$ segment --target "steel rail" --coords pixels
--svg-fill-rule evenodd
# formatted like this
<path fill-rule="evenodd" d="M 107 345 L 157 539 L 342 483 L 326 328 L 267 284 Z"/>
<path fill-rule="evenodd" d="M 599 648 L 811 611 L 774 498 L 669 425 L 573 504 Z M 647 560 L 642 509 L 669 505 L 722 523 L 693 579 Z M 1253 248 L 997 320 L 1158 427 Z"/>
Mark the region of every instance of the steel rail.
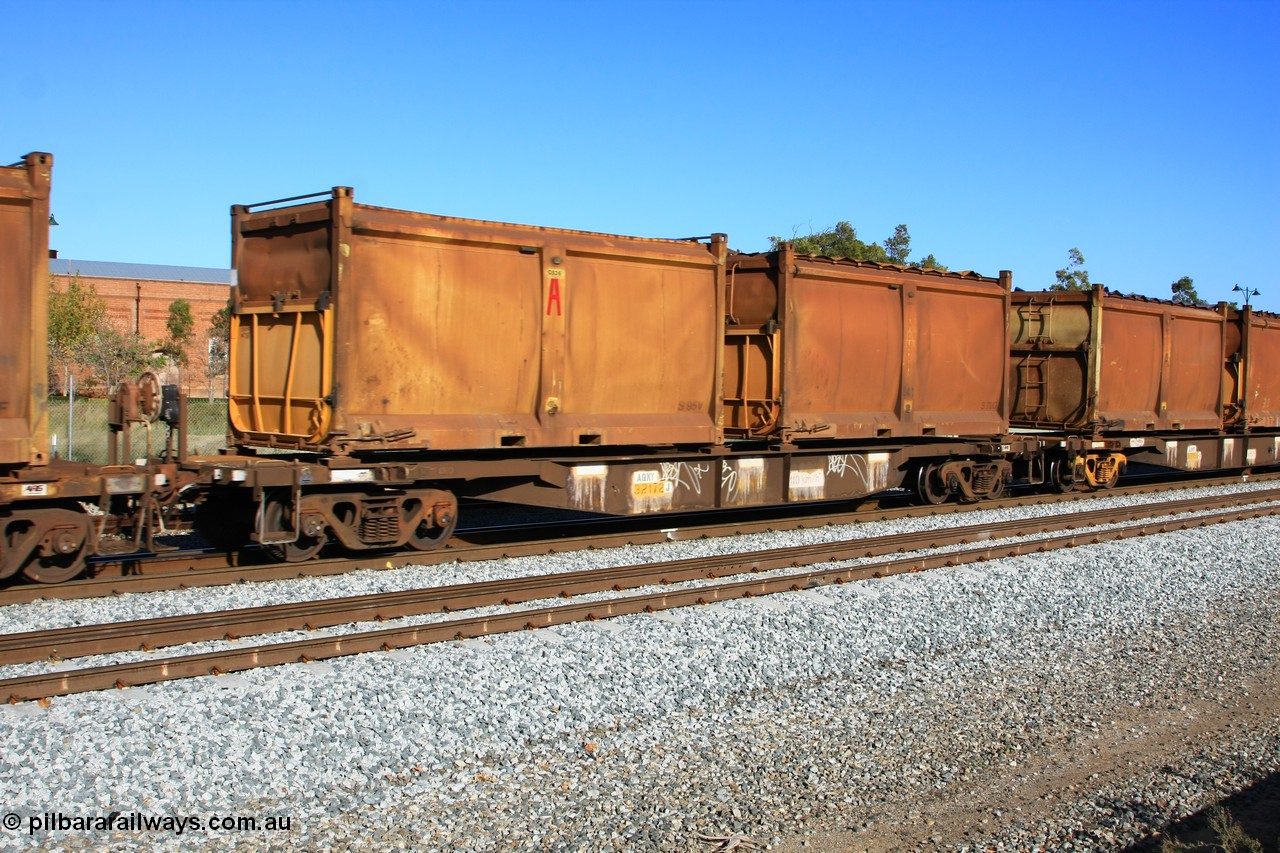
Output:
<path fill-rule="evenodd" d="M 1269 502 L 1280 501 L 1280 488 L 1238 496 L 1180 500 L 1079 513 L 775 549 L 554 574 L 272 605 L 250 608 L 0 635 L 0 665 L 104 654 L 289 631 L 310 630 L 357 622 L 384 621 L 411 616 L 601 592 L 653 583 L 669 584 L 806 565 L 817 561 L 871 558 L 890 554 L 1099 525 Z"/>
<path fill-rule="evenodd" d="M 994 559 L 1230 521 L 1262 517 L 1280 512 L 1280 506 L 1263 506 L 1167 520 L 1002 544 L 991 544 L 933 556 L 919 556 L 861 566 L 828 568 L 774 577 L 730 582 L 685 590 L 628 596 L 606 600 L 444 621 L 432 624 L 384 629 L 139 662 L 119 664 L 0 680 L 0 695 L 13 702 L 115 687 L 125 687 L 167 680 L 327 658 L 566 623 L 753 596 Z M 847 560 L 848 547 L 865 543 L 840 542 L 826 554 L 810 553 L 809 563 Z M 742 571 L 763 571 L 787 566 L 747 560 Z"/>
<path fill-rule="evenodd" d="M 1188 482 L 1134 485 L 1105 491 L 1041 494 L 975 503 L 885 508 L 863 502 L 859 509 L 744 520 L 740 518 L 706 520 L 704 514 L 600 520 L 601 527 L 583 533 L 577 524 L 562 522 L 501 528 L 498 533 L 484 528 L 461 532 L 445 548 L 430 552 L 412 551 L 323 558 L 299 563 L 236 565 L 221 553 L 199 557 L 187 552 L 172 561 L 173 569 L 165 560 L 130 560 L 127 575 L 105 575 L 54 585 L 15 585 L 0 590 L 0 606 L 33 602 L 37 600 L 106 597 L 128 593 L 336 575 L 359 570 L 385 570 L 407 566 L 483 560 L 748 533 L 953 514 L 1042 503 L 1082 503 L 1097 498 L 1239 483 L 1241 475 L 1225 478 Z M 1254 483 L 1280 479 L 1280 473 L 1250 475 Z M 502 536 L 527 536 L 531 533 L 551 534 L 542 538 L 510 540 Z"/>

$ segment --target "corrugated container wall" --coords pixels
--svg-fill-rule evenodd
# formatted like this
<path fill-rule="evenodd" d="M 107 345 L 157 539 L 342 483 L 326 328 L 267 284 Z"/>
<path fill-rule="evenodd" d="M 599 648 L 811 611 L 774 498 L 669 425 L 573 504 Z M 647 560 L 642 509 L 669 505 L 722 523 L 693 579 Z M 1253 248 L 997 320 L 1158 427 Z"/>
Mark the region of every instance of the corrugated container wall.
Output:
<path fill-rule="evenodd" d="M 53 156 L 46 153 L 31 153 L 15 165 L 0 168 L 0 366 L 0 466 L 43 464 L 48 461 L 47 407 L 47 327 L 49 204 Z"/>
<path fill-rule="evenodd" d="M 326 448 L 337 451 L 695 444 L 718 442 L 725 242 L 721 234 L 707 242 L 645 239 L 444 217 L 354 204 L 349 188 L 338 188 L 326 200 L 264 210 L 233 207 L 233 261 L 239 277 L 232 329 L 231 424 L 240 443 Z"/>
<path fill-rule="evenodd" d="M 1215 430 L 1221 428 L 1221 403 L 1225 346 L 1224 317 L 1215 311 L 1108 293 L 1101 285 L 1088 292 L 1014 292 L 1009 321 L 1012 342 L 1009 380 L 1013 406 L 1010 419 L 1015 426 L 1072 429 L 1092 434 L 1160 430 Z"/>
<path fill-rule="evenodd" d="M 1011 275 L 991 278 L 972 273 L 950 273 L 848 260 L 799 255 L 785 243 L 779 251 L 761 254 L 734 254 L 729 257 L 725 374 L 726 432 L 738 437 L 780 437 L 786 440 L 1000 434 L 1006 430 L 1006 360 L 1008 345 L 1005 330 Z"/>
<path fill-rule="evenodd" d="M 1274 368 L 1280 364 L 1280 318 L 1273 314 L 1257 313 L 1247 306 L 1243 311 L 1230 310 L 1227 314 L 1227 357 L 1223 388 L 1224 416 L 1229 426 L 1253 429 L 1268 429 L 1280 427 L 1280 371 Z"/>

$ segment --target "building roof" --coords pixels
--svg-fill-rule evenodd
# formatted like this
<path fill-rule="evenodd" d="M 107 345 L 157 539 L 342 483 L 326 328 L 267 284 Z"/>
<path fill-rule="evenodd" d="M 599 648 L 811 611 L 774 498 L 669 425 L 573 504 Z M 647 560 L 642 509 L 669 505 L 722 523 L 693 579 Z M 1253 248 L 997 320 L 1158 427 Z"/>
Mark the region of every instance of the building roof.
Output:
<path fill-rule="evenodd" d="M 195 282 L 229 285 L 235 284 L 235 271 L 230 269 L 77 260 L 52 257 L 49 261 L 50 272 L 56 275 L 80 275 L 86 277 L 120 279 L 133 279 L 147 281 Z"/>

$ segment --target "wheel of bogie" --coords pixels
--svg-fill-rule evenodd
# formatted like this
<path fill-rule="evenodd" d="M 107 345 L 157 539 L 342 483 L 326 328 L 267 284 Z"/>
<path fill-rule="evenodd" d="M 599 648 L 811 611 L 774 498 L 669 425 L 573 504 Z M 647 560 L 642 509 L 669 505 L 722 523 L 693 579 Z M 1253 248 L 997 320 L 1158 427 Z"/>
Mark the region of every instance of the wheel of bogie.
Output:
<path fill-rule="evenodd" d="M 416 550 L 425 551 L 431 551 L 439 547 L 451 537 L 456 527 L 457 519 L 456 506 L 445 515 L 444 524 L 431 524 L 431 519 L 425 518 L 419 523 L 407 541 L 408 546 Z M 426 514 L 434 515 L 429 507 Z"/>
<path fill-rule="evenodd" d="M 83 514 L 64 510 L 53 510 L 60 516 L 46 535 L 53 554 L 42 554 L 43 547 L 33 549 L 19 573 L 27 581 L 43 584 L 63 583 L 77 577 L 84 572 L 92 534 L 90 519 Z"/>
<path fill-rule="evenodd" d="M 21 576 L 29 581 L 44 584 L 52 584 L 61 583 L 74 579 L 84 571 L 86 565 L 84 549 L 82 548 L 74 554 L 49 557 L 33 556 L 31 560 L 20 572 Z"/>
<path fill-rule="evenodd" d="M 265 544 L 264 549 L 272 558 L 278 561 L 294 563 L 306 561 L 316 556 L 327 543 L 327 536 L 323 534 L 314 537 L 298 530 L 297 540 L 293 542 Z M 292 520 L 288 505 L 283 501 L 272 499 L 267 502 L 263 509 L 264 515 L 264 530 L 292 530 Z"/>
<path fill-rule="evenodd" d="M 1075 469 L 1067 460 L 1055 460 L 1050 463 L 1049 478 L 1052 487 L 1056 492 L 1065 494 L 1074 490 L 1078 487 L 1078 480 Z"/>
<path fill-rule="evenodd" d="M 1121 473 L 1121 466 L 1117 465 L 1114 469 L 1111 476 L 1102 483 L 1102 488 L 1109 490 L 1114 489 L 1117 485 L 1119 481 Z"/>
<path fill-rule="evenodd" d="M 948 488 L 939 475 L 940 466 L 933 464 L 920 465 L 917 476 L 917 494 L 923 503 L 934 505 L 939 505 L 945 502 L 950 495 Z"/>

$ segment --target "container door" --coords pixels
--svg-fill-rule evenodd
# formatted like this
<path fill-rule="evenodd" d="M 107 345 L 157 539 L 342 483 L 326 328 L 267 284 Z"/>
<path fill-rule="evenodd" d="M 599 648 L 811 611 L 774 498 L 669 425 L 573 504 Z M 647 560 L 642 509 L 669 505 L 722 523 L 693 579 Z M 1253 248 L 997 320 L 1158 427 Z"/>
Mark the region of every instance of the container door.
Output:
<path fill-rule="evenodd" d="M 339 210 L 345 200 L 338 188 L 331 202 L 253 213 L 243 207 L 233 208 L 233 263 L 238 271 L 231 320 L 231 364 L 236 366 L 230 378 L 229 415 L 233 432 L 241 437 L 270 436 L 286 446 L 318 445 L 328 440 L 333 408 L 333 340 L 336 285 L 344 273 L 340 252 Z"/>

